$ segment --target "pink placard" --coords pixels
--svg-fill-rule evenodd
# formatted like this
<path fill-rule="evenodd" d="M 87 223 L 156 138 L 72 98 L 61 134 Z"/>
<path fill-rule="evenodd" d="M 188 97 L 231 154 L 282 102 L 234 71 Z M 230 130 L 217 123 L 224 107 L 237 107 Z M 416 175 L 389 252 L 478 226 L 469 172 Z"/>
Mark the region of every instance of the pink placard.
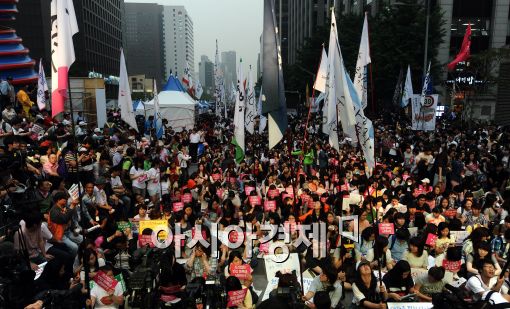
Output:
<path fill-rule="evenodd" d="M 173 203 L 173 211 L 176 212 L 183 210 L 184 207 L 184 203 L 182 202 L 177 202 Z"/>
<path fill-rule="evenodd" d="M 269 251 L 269 242 L 264 242 L 266 243 L 261 243 L 259 247 L 259 251 L 263 252 L 264 253 L 268 253 Z"/>
<path fill-rule="evenodd" d="M 445 261 L 444 259 L 442 265 L 445 269 L 446 270 L 452 272 L 458 272 L 461 268 L 461 264 L 463 263 L 459 260 L 460 261 L 449 261 L 445 259 Z"/>
<path fill-rule="evenodd" d="M 293 196 L 294 194 L 294 188 L 291 186 L 290 186 L 285 189 L 285 190 L 289 195 Z"/>
<path fill-rule="evenodd" d="M 154 247 L 154 245 L 152 241 L 152 235 L 145 235 L 139 234 L 138 239 L 139 245 L 140 247 L 144 247 L 147 245 L 152 248 Z"/>
<path fill-rule="evenodd" d="M 273 211 L 273 213 L 276 209 L 276 201 L 267 201 L 267 199 L 264 203 L 264 209 L 266 212 Z"/>
<path fill-rule="evenodd" d="M 277 190 L 268 190 L 267 195 L 272 198 L 274 198 L 279 195 L 279 191 Z"/>
<path fill-rule="evenodd" d="M 211 176 L 214 182 L 215 182 L 221 179 L 221 174 L 212 174 Z"/>
<path fill-rule="evenodd" d="M 445 211 L 444 210 L 443 214 L 445 217 L 452 218 L 456 216 L 457 212 L 457 210 L 455 209 L 449 209 Z"/>
<path fill-rule="evenodd" d="M 229 291 L 228 294 L 228 300 L 227 307 L 236 307 L 243 303 L 247 293 L 247 288 L 243 288 L 245 289 L 234 291 Z"/>
<path fill-rule="evenodd" d="M 230 273 L 230 275 L 234 276 L 240 279 L 241 280 L 246 280 L 251 274 L 252 270 L 249 264 L 236 265 L 230 264 L 230 269 L 229 267 Z"/>
<path fill-rule="evenodd" d="M 394 233 L 394 224 L 392 223 L 380 223 L 378 226 L 379 230 L 379 234 L 382 235 L 393 235 Z"/>
<path fill-rule="evenodd" d="M 252 191 L 255 190 L 255 187 L 250 186 L 246 186 L 245 189 L 245 193 L 248 197 Z"/>
<path fill-rule="evenodd" d="M 282 200 L 285 200 L 287 197 L 293 199 L 293 195 L 287 194 L 288 193 L 283 193 L 282 196 Z"/>
<path fill-rule="evenodd" d="M 192 201 L 192 194 L 190 193 L 186 193 L 182 195 L 181 201 L 184 203 L 191 203 Z"/>
<path fill-rule="evenodd" d="M 259 196 L 249 196 L 249 201 L 251 206 L 261 205 L 261 197 Z"/>
<path fill-rule="evenodd" d="M 94 278 L 94 280 L 98 286 L 102 288 L 106 291 L 116 290 L 115 289 L 115 288 L 118 283 L 118 281 L 108 276 L 105 272 L 101 271 L 99 271 Z"/>
<path fill-rule="evenodd" d="M 426 244 L 427 245 L 431 247 L 435 247 L 436 239 L 437 241 L 438 236 L 433 234 L 429 233 L 427 237 Z"/>

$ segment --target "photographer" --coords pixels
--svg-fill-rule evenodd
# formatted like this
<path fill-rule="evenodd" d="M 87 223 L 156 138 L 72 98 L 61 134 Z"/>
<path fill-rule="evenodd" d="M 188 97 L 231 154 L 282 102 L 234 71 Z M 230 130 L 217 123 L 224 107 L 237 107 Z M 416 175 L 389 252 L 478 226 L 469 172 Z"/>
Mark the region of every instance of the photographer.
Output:
<path fill-rule="evenodd" d="M 336 308 L 341 298 L 342 294 L 342 285 L 338 278 L 338 273 L 332 266 L 328 265 L 323 268 L 322 273 L 318 276 L 314 278 L 311 284 L 308 292 L 302 298 L 302 299 L 308 307 L 313 308 L 315 307 L 312 301 L 311 303 L 310 299 L 314 298 L 315 292 L 323 291 L 328 292 L 331 302 L 331 308 Z"/>

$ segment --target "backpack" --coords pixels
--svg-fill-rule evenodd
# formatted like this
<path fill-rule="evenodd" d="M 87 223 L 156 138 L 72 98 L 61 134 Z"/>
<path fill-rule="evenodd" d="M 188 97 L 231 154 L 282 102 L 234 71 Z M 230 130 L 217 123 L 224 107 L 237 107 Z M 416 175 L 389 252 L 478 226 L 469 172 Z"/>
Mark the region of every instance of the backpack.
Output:
<path fill-rule="evenodd" d="M 67 164 L 65 160 L 65 155 L 61 155 L 58 161 L 58 166 L 57 171 L 58 175 L 64 179 L 66 179 L 68 172 Z"/>

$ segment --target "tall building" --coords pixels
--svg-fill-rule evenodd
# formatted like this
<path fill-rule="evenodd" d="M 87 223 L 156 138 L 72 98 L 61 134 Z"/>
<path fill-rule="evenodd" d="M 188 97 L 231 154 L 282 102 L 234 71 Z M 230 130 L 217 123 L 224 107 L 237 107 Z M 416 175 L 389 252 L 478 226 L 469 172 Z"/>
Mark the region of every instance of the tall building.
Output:
<path fill-rule="evenodd" d="M 283 0 L 280 7 L 279 0 L 275 2 L 275 10 L 282 9 L 282 14 L 277 14 L 277 23 L 281 23 L 282 45 L 282 55 L 287 48 L 287 56 L 282 56 L 284 63 L 295 64 L 298 51 L 304 43 L 306 38 L 311 38 L 315 32 L 315 28 L 327 25 L 329 18 L 329 10 L 335 4 L 335 0 Z M 336 7 L 340 7 L 340 0 L 336 0 Z"/>
<path fill-rule="evenodd" d="M 120 65 L 119 61 L 123 35 L 122 25 L 124 8 L 124 0 L 105 0 L 99 1 L 83 0 L 74 2 L 79 31 L 74 37 L 74 43 L 76 60 L 70 69 L 70 77 L 86 77 L 91 70 L 106 76 L 118 76 Z M 35 59 L 42 58 L 48 75 L 50 71 L 51 51 L 50 46 L 51 24 L 50 7 L 51 1 L 29 0 L 23 0 L 18 3 L 19 13 L 16 20 L 13 24 L 23 41 L 23 45 L 31 50 L 30 55 Z"/>
<path fill-rule="evenodd" d="M 168 78 L 171 71 L 174 74 L 178 74 L 179 78 L 183 74 L 187 64 L 190 66 L 190 74 L 195 73 L 194 62 L 194 46 L 193 23 L 184 6 L 164 6 L 163 13 L 163 31 L 165 58 L 165 78 Z"/>
<path fill-rule="evenodd" d="M 289 31 L 288 24 L 289 18 L 288 5 L 293 0 L 275 0 L 275 11 L 276 23 L 278 27 L 279 33 L 279 37 L 281 45 L 281 52 L 282 60 L 283 64 L 288 64 L 288 45 L 289 41 L 288 32 Z"/>
<path fill-rule="evenodd" d="M 126 43 L 124 47 L 126 58 L 128 74 L 133 75 L 143 75 L 147 79 L 155 79 L 158 84 L 158 89 L 161 89 L 161 85 L 164 80 L 165 73 L 164 60 L 163 25 L 163 6 L 153 3 L 125 3 L 125 24 L 124 31 Z"/>
<path fill-rule="evenodd" d="M 237 70 L 236 72 L 237 65 L 237 61 L 236 52 L 234 51 L 227 51 L 221 53 L 221 64 L 225 79 L 225 85 L 229 87 L 233 82 L 234 86 L 237 82 Z"/>
<path fill-rule="evenodd" d="M 205 92 L 212 94 L 212 92 L 214 85 L 214 64 L 210 61 L 208 57 L 204 55 L 201 56 L 201 61 L 199 64 L 199 79 L 202 86 Z"/>

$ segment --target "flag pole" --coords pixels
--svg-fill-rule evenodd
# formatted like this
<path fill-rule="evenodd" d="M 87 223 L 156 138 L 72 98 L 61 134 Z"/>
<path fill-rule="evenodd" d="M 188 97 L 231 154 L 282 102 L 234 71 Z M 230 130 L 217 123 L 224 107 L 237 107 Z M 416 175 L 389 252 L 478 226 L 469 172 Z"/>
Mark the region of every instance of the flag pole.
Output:
<path fill-rule="evenodd" d="M 308 126 L 311 113 L 312 104 L 310 103 L 307 119 L 305 127 L 304 139 L 303 140 L 303 145 L 305 144 L 308 136 Z M 313 77 L 312 96 L 311 95 L 312 101 L 314 101 L 315 91 L 315 86 L 314 88 L 315 82 L 315 80 L 318 75 L 320 67 L 320 65 L 322 61 L 322 52 L 319 63 L 319 67 L 317 69 L 317 75 L 316 73 Z M 324 48 L 325 43 L 322 43 L 322 47 Z"/>
<path fill-rule="evenodd" d="M 72 134 L 75 145 L 74 154 L 76 158 L 76 162 L 77 164 L 76 169 L 79 174 L 80 163 L 78 159 L 79 158 L 78 147 L 78 141 L 76 136 L 74 115 L 72 99 L 70 79 L 68 75 L 67 81 L 68 85 L 69 107 L 70 105 L 71 121 L 73 134 Z M 83 262 L 85 277 L 85 288 L 87 292 L 87 299 L 90 299 L 90 277 L 89 275 L 90 271 L 90 267 L 88 261 L 85 261 L 85 256 L 86 248 L 83 246 L 82 251 Z M 83 223 L 85 219 L 84 210 L 81 193 L 82 195 L 81 181 L 78 180 L 79 204 L 80 204 L 81 220 L 80 224 L 84 225 Z M 83 225 L 81 228 L 83 238 L 85 241 L 85 230 Z"/>
<path fill-rule="evenodd" d="M 372 113 L 374 116 L 376 112 L 375 109 L 374 97 L 375 99 L 374 86 L 372 72 L 372 62 L 373 64 L 372 60 L 369 64 L 370 78 L 371 97 Z M 370 28 L 367 21 L 367 27 L 368 39 L 370 45 Z M 367 12 L 365 12 L 366 17 L 367 16 Z"/>

